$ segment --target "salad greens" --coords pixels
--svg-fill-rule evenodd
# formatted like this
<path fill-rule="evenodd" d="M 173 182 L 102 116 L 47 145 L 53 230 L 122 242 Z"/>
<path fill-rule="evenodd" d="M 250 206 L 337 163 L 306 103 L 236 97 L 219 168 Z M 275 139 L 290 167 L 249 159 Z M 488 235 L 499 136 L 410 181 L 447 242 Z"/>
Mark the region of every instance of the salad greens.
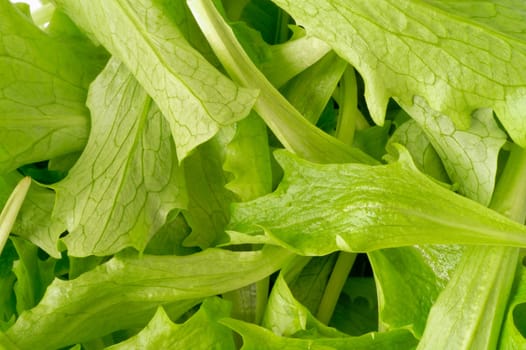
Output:
<path fill-rule="evenodd" d="M 0 208 L 0 349 L 160 349 L 516 349 L 526 347 L 526 150 L 526 69 L 526 5 L 521 1 L 374 0 L 370 1 L 315 0 L 51 0 L 32 12 L 26 4 L 0 0 Z"/>

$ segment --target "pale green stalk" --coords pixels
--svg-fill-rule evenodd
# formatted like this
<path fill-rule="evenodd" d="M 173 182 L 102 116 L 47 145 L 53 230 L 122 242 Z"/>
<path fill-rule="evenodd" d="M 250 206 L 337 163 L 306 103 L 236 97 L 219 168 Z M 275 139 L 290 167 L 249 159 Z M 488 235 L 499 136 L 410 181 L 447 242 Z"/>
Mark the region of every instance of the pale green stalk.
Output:
<path fill-rule="evenodd" d="M 352 145 L 357 123 L 364 118 L 363 117 L 357 107 L 357 99 L 358 95 L 355 72 L 353 67 L 348 66 L 343 75 L 340 85 L 339 93 L 340 97 L 339 102 L 340 112 L 336 132 L 336 137 L 348 145 Z"/>
<path fill-rule="evenodd" d="M 328 324 L 332 317 L 339 297 L 358 254 L 354 253 L 340 252 L 337 260 L 323 295 L 316 315 L 317 319 L 325 324 Z"/>
<path fill-rule="evenodd" d="M 21 180 L 20 180 L 8 199 L 0 215 L 0 255 L 3 250 L 13 226 L 16 220 L 16 218 L 21 208 L 30 186 L 31 182 L 31 177 L 25 177 Z"/>
<path fill-rule="evenodd" d="M 355 162 L 371 164 L 376 164 L 376 161 L 360 150 L 353 148 L 330 136 L 310 123 L 280 94 L 257 68 L 242 48 L 231 29 L 218 12 L 211 0 L 188 0 L 187 3 L 203 33 L 217 56 L 232 79 L 242 86 L 259 90 L 259 96 L 254 106 L 254 110 L 258 113 L 283 145 L 287 149 L 303 158 L 320 163 L 338 163 Z"/>

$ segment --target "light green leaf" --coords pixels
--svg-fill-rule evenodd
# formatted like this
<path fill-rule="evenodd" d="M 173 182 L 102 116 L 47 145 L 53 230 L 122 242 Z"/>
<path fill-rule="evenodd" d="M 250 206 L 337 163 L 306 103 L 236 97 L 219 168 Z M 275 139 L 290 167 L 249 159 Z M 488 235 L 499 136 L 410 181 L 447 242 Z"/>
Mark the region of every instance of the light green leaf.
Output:
<path fill-rule="evenodd" d="M 104 57 L 98 57 L 92 48 L 79 41 L 74 45 L 60 41 L 45 34 L 7 0 L 0 0 L 0 138 L 2 142 L 0 146 L 0 173 L 6 173 L 28 163 L 45 160 L 82 149 L 86 142 L 89 129 L 89 113 L 84 104 L 88 85 L 102 67 Z M 77 50 L 81 48 L 85 50 L 81 56 Z"/>
<path fill-rule="evenodd" d="M 292 38 L 284 43 L 270 46 L 270 56 L 269 60 L 261 63 L 260 69 L 271 83 L 277 88 L 281 87 L 290 79 L 314 64 L 330 52 L 330 47 L 323 41 L 311 36 L 301 35 L 302 36 Z M 296 32 L 304 32 L 302 28 L 297 27 Z"/>
<path fill-rule="evenodd" d="M 306 119 L 315 125 L 334 91 L 348 64 L 333 52 L 329 52 L 317 62 L 305 70 L 285 85 L 281 90 L 284 96 Z"/>
<path fill-rule="evenodd" d="M 169 216 L 165 225 L 159 229 L 148 243 L 144 251 L 146 254 L 159 255 L 187 255 L 199 251 L 198 247 L 188 247 L 184 246 L 184 241 L 190 233 L 191 229 L 181 213 L 179 213 L 173 220 L 171 217 L 174 213 Z"/>
<path fill-rule="evenodd" d="M 436 302 L 431 309 L 425 331 L 417 349 L 494 349 L 498 341 L 501 325 L 513 278 L 509 278 L 515 273 L 518 249 L 502 247 L 469 247 L 446 288 L 439 296 Z"/>
<path fill-rule="evenodd" d="M 53 186 L 57 193 L 53 216 L 67 226 L 69 233 L 64 239 L 71 256 L 109 255 L 131 246 L 142 251 L 150 238 L 164 223 L 169 212 L 186 204 L 183 174 L 177 163 L 173 142 L 167 125 L 159 110 L 125 67 L 114 58 L 91 87 L 88 104 L 92 112 L 92 131 L 85 150 L 66 178 Z"/>
<path fill-rule="evenodd" d="M 248 117 L 236 124 L 236 129 L 235 134 L 232 139 L 226 146 L 225 160 L 222 168 L 227 172 L 231 174 L 231 178 L 225 186 L 237 196 L 242 201 L 250 200 L 270 192 L 272 188 L 272 172 L 270 164 L 270 159 L 271 155 L 269 150 L 267 130 L 266 126 L 259 116 L 252 112 Z"/>
<path fill-rule="evenodd" d="M 375 166 L 360 164 L 313 164 L 283 151 L 274 153 L 286 173 L 276 192 L 247 203 L 234 204 L 229 230 L 239 232 L 243 235 L 259 235 L 263 230 L 269 243 L 282 245 L 301 255 L 324 255 L 337 250 L 357 252 L 418 244 L 487 244 L 524 246 L 526 242 L 525 227 L 475 202 L 454 193 L 419 172 L 412 163 L 406 151 L 401 150 L 400 160 L 391 164 Z"/>
<path fill-rule="evenodd" d="M 8 239 L 15 222 L 26 197 L 32 181 L 30 177 L 23 177 L 16 185 L 6 200 L 0 213 L 0 255 Z"/>
<path fill-rule="evenodd" d="M 0 256 L 0 332 L 9 327 L 11 320 L 13 323 L 16 316 L 16 299 L 13 288 L 16 278 L 12 270 L 13 264 L 17 257 L 16 251 L 11 241 L 8 241 Z"/>
<path fill-rule="evenodd" d="M 379 308 L 379 322 L 380 330 L 390 330 L 400 328 L 408 329 L 419 339 L 424 330 L 429 311 L 439 294 L 447 284 L 461 257 L 464 250 L 462 246 L 450 245 L 426 245 L 380 250 L 367 253 L 373 269 L 377 288 Z"/>
<path fill-rule="evenodd" d="M 307 308 L 312 314 L 316 314 L 321 300 L 325 291 L 327 283 L 334 267 L 337 258 L 337 254 L 331 254 L 326 256 L 309 258 L 309 261 L 298 276 L 287 280 L 290 289 L 296 300 Z"/>
<path fill-rule="evenodd" d="M 338 163 L 349 162 L 359 162 L 373 164 L 377 162 L 356 148 L 349 147 L 338 140 L 328 135 L 310 123 L 280 94 L 256 67 L 242 48 L 230 28 L 221 16 L 210 0 L 189 0 L 188 4 L 198 23 L 214 51 L 231 77 L 242 85 L 260 90 L 260 95 L 255 104 L 254 109 L 266 123 L 286 149 L 312 161 L 323 163 L 332 162 Z"/>
<path fill-rule="evenodd" d="M 63 266 L 64 270 L 67 270 L 63 273 L 67 275 L 67 279 L 72 280 L 76 278 L 82 274 L 93 269 L 103 262 L 107 261 L 107 257 L 101 257 L 92 255 L 90 256 L 80 258 L 69 256 L 67 260 L 67 265 L 57 264 L 59 268 Z M 56 274 L 59 276 L 61 274 Z"/>
<path fill-rule="evenodd" d="M 12 233 L 16 235 L 27 239 L 45 251 L 54 258 L 60 258 L 60 253 L 57 247 L 60 234 L 65 230 L 64 225 L 51 219 L 51 215 L 55 200 L 55 193 L 37 183 L 33 183 L 28 192 L 18 214 L 17 219 L 12 229 Z M 6 200 L 12 189 L 23 177 L 17 172 L 12 172 L 0 177 L 0 204 Z"/>
<path fill-rule="evenodd" d="M 19 350 L 21 349 L 14 344 L 1 332 L 0 333 L 0 346 L 5 350 Z"/>
<path fill-rule="evenodd" d="M 188 41 L 194 42 L 183 28 L 191 23 L 183 1 L 172 2 L 148 0 L 133 1 L 121 0 L 96 0 L 92 1 L 56 0 L 55 2 L 86 32 L 105 46 L 112 55 L 123 62 L 155 101 L 168 121 L 177 147 L 178 159 L 182 160 L 197 146 L 213 137 L 222 126 L 244 118 L 249 113 L 257 94 L 254 90 L 239 88 L 211 65 Z"/>
<path fill-rule="evenodd" d="M 524 2 L 507 0 L 496 3 L 487 1 L 469 2 L 412 0 L 401 3 L 395 0 L 354 1 L 340 0 L 310 0 L 306 1 L 272 0 L 278 5 L 290 13 L 297 23 L 304 26 L 309 34 L 324 40 L 341 56 L 347 60 L 360 72 L 366 84 L 365 98 L 374 120 L 378 123 L 383 123 L 388 100 L 391 96 L 405 105 L 411 105 L 414 96 L 421 96 L 428 101 L 431 108 L 451 117 L 454 123 L 463 128 L 468 128 L 471 112 L 482 107 L 492 108 L 512 138 L 522 146 L 526 146 L 526 74 L 522 65 L 526 57 L 526 46 L 523 20 L 526 7 Z"/>
<path fill-rule="evenodd" d="M 411 156 L 419 170 L 426 174 L 431 176 L 442 182 L 449 183 L 450 181 L 443 164 L 438 154 L 433 147 L 423 130 L 415 120 L 408 120 L 396 129 L 389 139 L 388 144 L 397 143 L 402 145 L 410 152 Z"/>
<path fill-rule="evenodd" d="M 355 146 L 361 149 L 368 154 L 379 160 L 383 160 L 383 159 L 386 154 L 386 146 L 388 142 L 390 129 L 391 129 L 392 125 L 390 121 L 386 121 L 383 126 L 376 126 L 368 127 L 364 129 L 355 131 L 353 141 Z"/>
<path fill-rule="evenodd" d="M 225 187 L 226 180 L 223 170 L 223 158 L 222 153 L 224 146 L 218 138 L 214 138 L 199 146 L 194 153 L 187 157 L 183 163 L 185 176 L 187 180 L 188 202 L 186 209 L 182 212 L 192 230 L 191 234 L 187 237 L 184 243 L 187 246 L 198 246 L 203 249 L 213 244 L 219 236 L 223 234 L 225 227 L 229 220 L 229 208 L 234 196 Z"/>
<path fill-rule="evenodd" d="M 431 309 L 424 334 L 419 345 L 419 349 L 451 348 L 460 349 L 489 349 L 496 348 L 502 327 L 507 302 L 513 285 L 519 257 L 519 249 L 508 247 L 481 246 L 468 248 L 448 284 Z M 500 212 L 522 224 L 526 216 L 526 184 L 524 180 L 526 173 L 526 151 L 514 144 L 493 195 L 490 208 Z"/>
<path fill-rule="evenodd" d="M 348 334 L 358 336 L 370 332 L 378 330 L 378 308 L 376 287 L 374 277 L 357 277 L 351 276 L 346 282 L 340 296 L 329 325 Z"/>
<path fill-rule="evenodd" d="M 458 130 L 451 119 L 447 116 L 431 109 L 424 99 L 416 96 L 412 106 L 401 105 L 418 123 L 423 129 L 442 160 L 451 180 L 459 184 L 459 192 L 467 197 L 477 201 L 485 206 L 489 205 L 494 188 L 497 169 L 497 162 L 500 149 L 506 141 L 507 135 L 499 127 L 493 117 L 493 112 L 489 109 L 480 109 L 474 112 L 469 129 L 465 130 Z"/>
<path fill-rule="evenodd" d="M 293 35 L 290 39 L 283 43 L 272 45 L 268 44 L 262 37 L 261 33 L 251 28 L 244 22 L 232 22 L 230 26 L 249 57 L 271 83 L 277 88 L 284 86 L 288 81 L 313 65 L 330 52 L 330 47 L 323 41 L 311 36 L 307 36 L 304 29 L 298 26 L 290 25 L 290 27 L 293 31 Z"/>
<path fill-rule="evenodd" d="M 44 260 L 39 258 L 38 253 L 38 248 L 30 242 L 19 238 L 11 237 L 16 249 L 19 259 L 14 262 L 13 271 L 16 275 L 17 281 L 14 287 L 16 298 L 16 305 L 18 314 L 35 306 L 41 299 L 46 289 L 54 278 L 54 271 L 56 260 L 52 258 Z"/>
<path fill-rule="evenodd" d="M 260 280 L 277 270 L 291 258 L 291 254 L 281 248 L 269 247 L 260 251 L 248 252 L 235 252 L 210 248 L 205 251 L 187 256 L 160 256 L 144 255 L 140 257 L 130 254 L 118 256 L 71 281 L 55 280 L 48 288 L 41 302 L 29 312 L 24 312 L 6 334 L 15 344 L 24 349 L 32 348 L 53 349 L 99 337 L 117 330 L 143 326 L 153 315 L 156 308 L 167 303 L 184 302 L 187 307 L 184 311 L 195 304 L 194 300 L 230 291 Z"/>
<path fill-rule="evenodd" d="M 526 321 L 525 317 L 526 301 L 526 270 L 523 265 L 520 267 L 516 277 L 516 285 L 510 298 L 509 305 L 500 337 L 498 348 L 502 350 L 515 349 L 523 349 L 526 345 Z"/>
<path fill-rule="evenodd" d="M 347 335 L 324 325 L 313 316 L 306 307 L 302 305 L 295 299 L 290 290 L 282 275 L 279 275 L 272 289 L 262 322 L 262 326 L 270 330 L 275 334 L 279 336 L 288 336 L 302 337 L 309 336 L 318 336 L 330 338 L 346 337 Z"/>
<path fill-rule="evenodd" d="M 242 350 L 279 350 L 283 349 L 292 350 L 302 350 L 306 349 L 317 350 L 335 350 L 339 349 L 344 350 L 350 349 L 357 350 L 389 349 L 396 350 L 408 350 L 416 348 L 417 340 L 406 330 L 398 330 L 389 332 L 375 333 L 371 333 L 358 337 L 329 338 L 321 337 L 309 339 L 281 337 L 262 327 L 249 323 L 229 318 L 225 318 L 220 322 L 242 335 L 244 341 Z"/>
<path fill-rule="evenodd" d="M 183 324 L 174 324 L 166 314 L 162 308 L 159 308 L 153 318 L 145 328 L 135 336 L 126 341 L 107 348 L 108 350 L 129 349 L 142 349 L 146 350 L 150 349 L 154 350 L 163 349 L 201 349 L 205 350 L 212 349 L 236 349 L 231 330 L 217 322 L 221 318 L 229 316 L 230 311 L 230 307 L 228 303 L 218 298 L 209 298 L 204 301 L 199 310 L 187 321 Z"/>

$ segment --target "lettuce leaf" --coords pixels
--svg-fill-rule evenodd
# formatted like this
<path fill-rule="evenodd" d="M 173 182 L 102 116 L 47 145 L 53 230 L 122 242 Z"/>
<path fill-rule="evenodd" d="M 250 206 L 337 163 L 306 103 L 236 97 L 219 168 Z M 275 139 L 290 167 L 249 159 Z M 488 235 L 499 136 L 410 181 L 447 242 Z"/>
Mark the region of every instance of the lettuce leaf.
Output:
<path fill-rule="evenodd" d="M 323 255 L 336 251 L 362 252 L 385 248 L 405 246 L 416 244 L 490 244 L 516 246 L 524 246 L 526 228 L 469 199 L 458 195 L 419 172 L 414 165 L 406 151 L 402 150 L 399 160 L 388 165 L 375 166 L 360 164 L 313 164 L 283 151 L 274 154 L 286 173 L 276 192 L 250 202 L 235 204 L 228 228 L 232 243 L 254 243 L 263 242 L 280 245 L 299 254 L 308 255 Z"/>
<path fill-rule="evenodd" d="M 152 236 L 165 222 L 170 211 L 186 207 L 186 195 L 184 177 L 178 164 L 172 139 L 167 124 L 156 106 L 130 73 L 118 60 L 112 59 L 104 71 L 91 86 L 88 104 L 92 112 L 93 125 L 90 139 L 78 161 L 65 179 L 52 186 L 57 192 L 56 204 L 53 213 L 55 219 L 65 224 L 69 233 L 63 240 L 71 256 L 110 255 L 130 246 L 142 251 Z"/>
<path fill-rule="evenodd" d="M 525 26 L 519 19 L 526 11 L 524 2 L 508 0 L 498 2 L 410 1 L 401 2 L 392 0 L 357 1 L 335 0 L 310 0 L 299 2 L 284 0 L 272 0 L 279 6 L 289 12 L 296 21 L 307 29 L 308 33 L 325 41 L 340 55 L 353 65 L 363 77 L 366 84 L 365 98 L 373 119 L 378 123 L 383 123 L 388 101 L 391 96 L 407 105 L 412 105 L 414 96 L 422 96 L 433 109 L 449 116 L 459 126 L 466 129 L 469 125 L 472 111 L 482 107 L 492 108 L 514 141 L 526 147 L 525 103 L 526 99 L 526 74 L 523 68 L 526 51 L 524 31 L 519 30 Z"/>
<path fill-rule="evenodd" d="M 223 75 L 212 65 L 191 45 L 193 37 L 200 32 L 192 29 L 192 23 L 182 1 L 174 2 L 143 0 L 133 2 L 118 0 L 100 0 L 85 2 L 58 0 L 56 2 L 91 37 L 105 46 L 111 54 L 123 62 L 151 96 L 169 122 L 176 145 L 179 160 L 184 159 L 195 147 L 209 139 L 216 134 L 221 126 L 230 124 L 247 116 L 257 96 L 256 91 L 238 87 Z"/>

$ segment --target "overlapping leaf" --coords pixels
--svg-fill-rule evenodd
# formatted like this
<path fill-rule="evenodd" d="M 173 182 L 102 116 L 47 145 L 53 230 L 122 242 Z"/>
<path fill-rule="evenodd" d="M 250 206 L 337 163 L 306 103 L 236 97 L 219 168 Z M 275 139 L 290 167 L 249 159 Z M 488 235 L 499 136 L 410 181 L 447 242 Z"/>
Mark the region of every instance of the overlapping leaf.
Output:
<path fill-rule="evenodd" d="M 383 123 L 388 100 L 391 96 L 410 106 L 415 95 L 424 97 L 433 109 L 450 116 L 457 125 L 468 128 L 471 112 L 482 107 L 492 108 L 512 138 L 522 146 L 526 146 L 526 73 L 522 65 L 526 57 L 526 39 L 523 21 L 526 10 L 526 4 L 517 0 L 464 2 L 446 1 L 389 0 L 359 1 L 335 0 L 310 0 L 306 1 L 272 0 L 291 14 L 297 22 L 305 27 L 309 33 L 327 42 L 339 54 L 355 66 L 365 80 L 367 104 L 376 123 Z"/>
<path fill-rule="evenodd" d="M 108 350 L 129 349 L 150 349 L 154 350 L 161 349 L 208 349 L 220 347 L 225 350 L 236 348 L 234 342 L 231 330 L 216 321 L 222 318 L 229 316 L 230 307 L 228 303 L 218 298 L 211 298 L 205 300 L 197 313 L 192 316 L 189 320 L 182 324 L 174 324 L 166 314 L 162 308 L 158 309 L 155 315 L 146 327 L 135 336 L 123 342 L 108 348 Z"/>
<path fill-rule="evenodd" d="M 85 145 L 89 130 L 89 113 L 85 106 L 85 101 L 88 85 L 101 67 L 100 62 L 86 45 L 83 57 L 76 51 L 78 47 L 51 37 L 43 32 L 7 0 L 1 0 L 0 5 L 0 140 L 0 173 L 6 173 L 28 163 L 45 160 L 71 152 L 80 150 Z M 81 46 L 79 40 L 76 45 Z"/>
<path fill-rule="evenodd" d="M 371 333 L 358 337 L 350 337 L 330 338 L 326 337 L 304 338 L 295 338 L 281 337 L 262 327 L 249 323 L 233 319 L 223 319 L 221 322 L 242 335 L 244 341 L 242 350 L 273 350 L 288 349 L 293 350 L 316 349 L 339 349 L 343 350 L 347 349 L 364 350 L 382 349 L 387 348 L 394 350 L 406 350 L 415 348 L 417 341 L 409 331 L 402 329 L 390 332 Z"/>
<path fill-rule="evenodd" d="M 183 1 L 168 2 L 147 0 L 134 1 L 120 0 L 105 0 L 85 1 L 57 0 L 56 3 L 63 7 L 65 11 L 80 27 L 105 46 L 112 55 L 124 62 L 144 88 L 152 97 L 169 122 L 177 148 L 177 153 L 180 160 L 184 159 L 190 151 L 216 134 L 221 126 L 232 123 L 247 116 L 258 94 L 253 90 L 238 88 L 235 84 L 223 75 L 196 50 L 189 42 L 199 32 L 194 29 L 185 31 L 181 28 L 192 28 L 192 22 L 189 18 Z"/>
<path fill-rule="evenodd" d="M 453 123 L 447 116 L 432 110 L 422 98 L 415 96 L 413 105 L 404 107 L 407 112 L 414 118 L 423 129 L 442 160 L 451 180 L 458 184 L 460 193 L 484 205 L 489 205 L 494 188 L 497 170 L 497 163 L 499 151 L 506 141 L 507 136 L 499 127 L 493 116 L 492 110 L 486 109 L 480 109 L 473 113 L 472 121 L 469 130 L 458 130 Z"/>
<path fill-rule="evenodd" d="M 234 240 L 259 242 L 263 241 L 284 246 L 298 253 L 308 255 L 324 255 L 337 250 L 360 252 L 384 248 L 422 244 L 454 243 L 459 244 L 488 244 L 524 246 L 526 242 L 525 227 L 475 202 L 455 194 L 417 171 L 406 152 L 401 150 L 400 160 L 389 165 L 371 166 L 362 164 L 322 165 L 310 163 L 284 152 L 275 153 L 276 157 L 285 171 L 285 175 L 278 189 L 273 193 L 250 202 L 235 204 L 229 229 Z M 265 236 L 258 235 L 264 232 Z"/>
<path fill-rule="evenodd" d="M 125 67 L 113 58 L 91 88 L 88 104 L 91 110 L 93 122 L 90 139 L 82 155 L 64 180 L 53 186 L 57 192 L 56 206 L 53 213 L 54 217 L 66 225 L 69 234 L 64 240 L 72 256 L 109 255 L 130 246 L 142 251 L 150 237 L 163 225 L 169 212 L 185 206 L 184 178 L 181 170 L 178 166 L 173 143 L 168 127 L 159 110 Z"/>
<path fill-rule="evenodd" d="M 158 306 L 170 303 L 181 302 L 175 308 L 183 308 L 182 313 L 195 304 L 194 300 L 223 293 L 257 281 L 277 270 L 290 259 L 291 254 L 279 248 L 269 247 L 261 251 L 249 252 L 235 252 L 213 249 L 187 256 L 145 256 L 125 255 L 116 257 L 71 281 L 55 280 L 48 288 L 41 302 L 29 312 L 23 313 L 6 334 L 13 342 L 23 349 L 35 348 L 44 349 L 53 349 L 102 336 L 117 330 L 146 325 Z"/>
<path fill-rule="evenodd" d="M 509 301 L 509 306 L 506 315 L 499 343 L 499 349 L 518 349 L 523 348 L 526 344 L 526 321 L 525 317 L 526 301 L 526 270 L 522 264 L 519 269 L 516 280 L 514 289 Z"/>
<path fill-rule="evenodd" d="M 12 231 L 16 235 L 25 238 L 29 240 L 55 258 L 59 258 L 60 254 L 58 247 L 59 236 L 64 230 L 64 226 L 60 222 L 52 221 L 51 216 L 55 200 L 55 196 L 54 192 L 37 184 L 33 184 L 29 189 Z M 4 202 L 8 197 L 13 188 L 23 178 L 18 172 L 12 172 L 0 177 L 0 202 Z"/>
<path fill-rule="evenodd" d="M 368 256 L 374 271 L 378 292 L 380 330 L 404 328 L 410 330 L 416 337 L 420 338 L 424 330 L 429 311 L 439 294 L 447 284 L 461 257 L 464 250 L 462 246 L 426 245 L 381 250 L 370 252 Z"/>

